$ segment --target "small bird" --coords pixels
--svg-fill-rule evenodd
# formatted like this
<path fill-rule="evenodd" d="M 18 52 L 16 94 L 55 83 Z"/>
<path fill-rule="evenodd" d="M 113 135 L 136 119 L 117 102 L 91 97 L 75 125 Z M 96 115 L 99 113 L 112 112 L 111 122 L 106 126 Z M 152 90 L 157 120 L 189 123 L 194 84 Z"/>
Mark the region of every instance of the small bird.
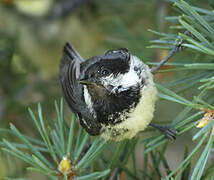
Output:
<path fill-rule="evenodd" d="M 153 81 L 153 74 L 159 68 L 151 69 L 137 57 L 133 55 L 125 48 L 110 50 L 101 55 L 92 57 L 85 61 L 73 47 L 68 43 L 64 46 L 63 55 L 60 65 L 60 73 L 59 77 L 64 97 L 71 110 L 78 118 L 82 127 L 91 135 L 95 136 L 99 135 L 103 138 L 109 140 L 120 141 L 124 139 L 130 139 L 137 135 L 139 131 L 143 131 L 148 125 L 150 125 L 158 129 L 171 139 L 175 139 L 176 131 L 167 126 L 162 126 L 151 123 L 151 122 L 155 108 L 155 103 L 157 99 L 157 90 Z"/>

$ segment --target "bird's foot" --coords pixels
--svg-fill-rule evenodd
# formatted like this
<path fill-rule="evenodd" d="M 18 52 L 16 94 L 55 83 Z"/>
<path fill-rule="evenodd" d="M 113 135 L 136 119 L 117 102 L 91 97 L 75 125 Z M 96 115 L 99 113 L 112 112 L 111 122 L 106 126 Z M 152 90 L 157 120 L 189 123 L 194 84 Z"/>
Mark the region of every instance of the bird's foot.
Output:
<path fill-rule="evenodd" d="M 157 129 L 162 132 L 165 136 L 171 140 L 175 140 L 176 139 L 177 131 L 173 128 L 169 126 L 165 126 L 156 124 L 150 123 L 150 127 L 151 126 Z"/>

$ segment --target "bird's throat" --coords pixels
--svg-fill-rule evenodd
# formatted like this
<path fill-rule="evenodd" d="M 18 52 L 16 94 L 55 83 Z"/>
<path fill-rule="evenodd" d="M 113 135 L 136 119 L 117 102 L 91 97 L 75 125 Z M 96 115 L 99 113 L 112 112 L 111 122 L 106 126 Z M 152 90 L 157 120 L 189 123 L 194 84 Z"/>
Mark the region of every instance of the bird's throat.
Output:
<path fill-rule="evenodd" d="M 105 99 L 107 97 L 108 93 L 106 89 L 101 85 L 93 84 L 87 86 L 88 90 L 88 91 L 91 96 L 92 97 L 96 99 Z"/>

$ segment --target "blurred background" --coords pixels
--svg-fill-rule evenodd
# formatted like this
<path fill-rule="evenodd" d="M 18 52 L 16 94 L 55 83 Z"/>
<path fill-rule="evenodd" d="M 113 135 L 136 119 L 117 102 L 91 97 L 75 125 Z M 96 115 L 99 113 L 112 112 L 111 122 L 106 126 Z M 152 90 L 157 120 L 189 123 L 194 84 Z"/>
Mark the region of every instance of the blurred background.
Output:
<path fill-rule="evenodd" d="M 164 20 L 164 16 L 176 14 L 171 3 L 163 0 L 107 0 L 103 1 L 97 0 L 0 0 L 0 128 L 8 127 L 9 123 L 13 123 L 22 132 L 29 135 L 34 136 L 34 129 L 27 113 L 27 107 L 35 108 L 37 103 L 41 102 L 46 116 L 50 121 L 55 117 L 54 100 L 59 100 L 62 95 L 58 80 L 59 64 L 63 47 L 66 41 L 72 43 L 82 56 L 86 59 L 97 54 L 101 54 L 107 50 L 120 47 L 126 47 L 134 54 L 141 58 L 145 62 L 154 62 L 160 60 L 166 55 L 167 51 L 155 49 L 145 48 L 150 45 L 149 41 L 156 38 L 153 34 L 148 31 L 148 29 L 153 29 L 157 31 L 166 32 L 173 31 L 168 28 L 169 24 Z M 26 165 L 19 161 L 0 155 L 0 179 L 6 176 L 15 177 L 25 177 L 31 179 L 46 179 L 37 174 L 25 171 Z M 158 102 L 155 118 L 155 121 L 164 121 L 168 122 L 183 108 L 180 105 L 164 101 Z M 171 151 L 167 154 L 172 157 L 176 155 L 176 159 L 169 163 L 174 167 L 178 159 L 183 156 L 183 151 L 179 157 L 180 148 L 183 149 L 179 142 L 185 141 L 181 135 L 172 147 Z M 176 74 L 172 73 L 162 73 L 156 76 L 156 81 L 163 83 L 176 78 Z M 191 3 L 196 4 L 202 7 L 206 7 L 208 1 L 200 2 L 196 0 L 192 0 Z M 138 155 L 142 157 L 142 152 L 139 147 Z M 187 142 L 189 138 L 185 138 Z"/>

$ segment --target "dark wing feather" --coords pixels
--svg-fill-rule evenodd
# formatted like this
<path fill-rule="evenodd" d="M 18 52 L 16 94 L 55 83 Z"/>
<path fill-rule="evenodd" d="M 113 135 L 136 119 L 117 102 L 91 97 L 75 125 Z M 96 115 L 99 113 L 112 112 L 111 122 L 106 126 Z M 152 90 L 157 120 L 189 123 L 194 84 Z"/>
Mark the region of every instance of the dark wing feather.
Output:
<path fill-rule="evenodd" d="M 67 43 L 66 43 L 63 50 L 63 56 L 60 63 L 60 80 L 62 77 L 62 79 L 64 78 L 67 71 L 67 67 L 70 63 L 74 61 L 75 62 L 77 63 L 74 65 L 78 67 L 76 71 L 76 76 L 79 76 L 80 72 L 80 68 L 79 67 L 82 62 L 84 62 L 84 60 L 79 54 L 73 47 L 71 44 Z"/>
<path fill-rule="evenodd" d="M 63 92 L 65 99 L 70 107 L 74 113 L 78 113 L 79 112 L 81 107 L 80 107 L 82 103 L 80 102 L 81 100 L 82 87 L 81 86 L 78 82 L 77 80 L 80 74 L 80 63 L 84 61 L 83 59 L 75 49 L 68 43 L 67 42 L 63 50 L 63 56 L 60 65 L 60 81 Z"/>

